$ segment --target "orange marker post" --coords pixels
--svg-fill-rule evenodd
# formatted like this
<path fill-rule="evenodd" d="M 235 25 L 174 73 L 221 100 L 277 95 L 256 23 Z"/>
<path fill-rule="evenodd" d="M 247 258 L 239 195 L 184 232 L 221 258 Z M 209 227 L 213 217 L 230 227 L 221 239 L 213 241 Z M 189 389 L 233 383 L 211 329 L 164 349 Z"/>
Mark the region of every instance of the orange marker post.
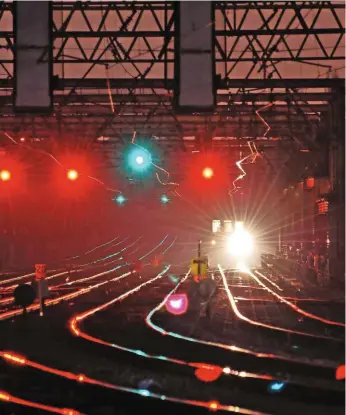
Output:
<path fill-rule="evenodd" d="M 43 284 L 45 281 L 46 275 L 47 273 L 46 268 L 46 264 L 35 264 L 35 274 L 36 280 L 38 283 L 38 293 L 40 305 L 40 316 L 43 316 L 44 312 L 44 302 L 43 291 L 44 289 Z"/>

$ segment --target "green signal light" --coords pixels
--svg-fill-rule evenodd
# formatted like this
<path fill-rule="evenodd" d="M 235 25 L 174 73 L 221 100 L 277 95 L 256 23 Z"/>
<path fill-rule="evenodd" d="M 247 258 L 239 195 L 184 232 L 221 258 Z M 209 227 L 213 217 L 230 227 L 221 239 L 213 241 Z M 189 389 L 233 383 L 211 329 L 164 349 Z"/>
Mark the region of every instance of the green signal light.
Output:
<path fill-rule="evenodd" d="M 150 152 L 144 148 L 140 148 L 134 147 L 129 151 L 128 156 L 128 162 L 129 166 L 134 172 L 138 172 L 139 173 L 147 171 L 151 167 L 152 163 L 152 158 Z"/>
<path fill-rule="evenodd" d="M 162 195 L 161 198 L 161 202 L 164 204 L 166 204 L 170 202 L 170 200 L 166 195 Z"/>
<path fill-rule="evenodd" d="M 116 200 L 114 201 L 119 205 L 123 205 L 126 201 L 127 199 L 121 194 L 118 195 L 112 200 Z"/>

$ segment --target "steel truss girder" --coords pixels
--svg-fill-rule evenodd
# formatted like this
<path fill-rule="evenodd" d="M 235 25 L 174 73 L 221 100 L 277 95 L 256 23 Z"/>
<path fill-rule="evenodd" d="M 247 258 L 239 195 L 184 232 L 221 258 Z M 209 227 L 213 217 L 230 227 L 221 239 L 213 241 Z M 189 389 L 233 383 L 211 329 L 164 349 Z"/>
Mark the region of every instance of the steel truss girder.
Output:
<path fill-rule="evenodd" d="M 290 89 L 313 88 L 338 88 L 344 86 L 346 80 L 333 78 L 294 78 L 272 79 L 255 79 L 233 78 L 231 79 L 221 80 L 219 86 L 220 90 L 233 88 L 238 89 L 267 89 L 277 88 Z M 137 89 L 156 89 L 173 90 L 174 85 L 174 81 L 170 79 L 166 80 L 158 78 L 153 78 L 149 79 L 110 79 L 109 84 L 112 89 L 130 89 L 134 91 Z M 55 81 L 55 90 L 74 89 L 77 87 L 81 89 L 96 89 L 98 90 L 107 88 L 106 80 L 103 78 L 66 78 Z M 13 80 L 9 78 L 0 78 L 0 89 L 9 89 L 13 88 Z"/>
<path fill-rule="evenodd" d="M 246 71 L 248 78 L 259 72 L 264 74 L 264 77 L 280 76 L 278 64 L 286 61 L 328 67 L 328 62 L 335 60 L 344 60 L 344 49 L 342 45 L 345 39 L 344 8 L 343 3 L 323 2 L 303 2 L 299 1 L 271 2 L 251 1 L 253 2 L 216 2 L 216 61 L 224 61 L 224 66 L 221 71 L 223 79 L 242 68 Z M 328 45 L 321 39 L 321 35 L 328 35 Z"/>
<path fill-rule="evenodd" d="M 106 114 L 92 115 L 87 113 L 81 114 L 72 113 L 46 117 L 14 117 L 8 116 L 0 117 L 0 127 L 4 131 L 22 134 L 27 131 L 36 136 L 40 134 L 49 135 L 49 131 L 54 134 L 54 130 L 61 128 L 67 132 L 71 129 L 77 129 L 80 133 L 87 131 L 88 135 L 96 137 L 97 132 L 102 128 L 98 135 L 115 136 L 122 134 L 132 135 L 133 130 L 137 130 L 139 135 L 152 136 L 160 136 L 173 135 L 177 138 L 190 135 L 203 134 L 201 127 L 206 121 L 205 117 L 201 116 L 190 117 L 186 116 L 177 118 L 166 114 L 159 114 L 149 117 L 144 114 L 139 114 L 123 112 L 119 114 Z M 260 119 L 256 118 L 251 114 L 238 114 L 231 117 L 222 117 L 216 114 L 208 118 L 208 125 L 214 128 L 214 136 L 230 136 L 239 137 L 262 136 L 266 129 Z M 306 121 L 296 114 L 292 116 L 292 125 L 288 124 L 287 114 L 264 115 L 272 128 L 271 137 L 279 136 L 283 139 L 291 139 L 292 132 L 301 135 L 306 134 Z M 319 117 L 311 116 L 309 120 L 310 129 L 315 132 L 319 126 Z M 179 131 L 176 124 L 177 120 L 179 124 Z"/>
<path fill-rule="evenodd" d="M 99 2 L 95 4 L 84 2 L 77 2 L 66 4 L 53 2 L 53 61 L 58 71 L 60 70 L 59 64 L 65 64 L 70 63 L 74 68 L 80 64 L 85 64 L 80 70 L 86 76 L 101 70 L 99 65 L 103 65 L 103 76 L 105 76 L 104 65 L 109 63 L 110 76 L 118 77 L 111 65 L 126 63 L 125 76 L 127 71 L 131 72 L 133 77 L 150 77 L 152 72 L 157 72 L 156 64 L 160 64 L 160 69 L 163 78 L 167 78 L 167 73 L 173 70 L 174 26 L 174 8 L 172 2 L 136 2 L 132 3 L 122 2 Z M 12 16 L 7 16 L 7 25 L 10 29 L 0 31 L 0 36 L 3 52 L 0 61 L 2 65 L 6 65 L 10 76 L 12 71 L 7 64 L 13 64 L 14 41 L 13 36 L 13 30 L 8 23 Z M 5 4 L 1 2 L 0 7 L 0 28 L 2 19 L 6 14 L 12 14 L 12 4 Z M 171 69 L 166 65 L 171 62 Z"/>
<path fill-rule="evenodd" d="M 214 115 L 192 116 L 185 120 L 174 114 L 171 104 L 173 88 L 175 17 L 174 2 L 65 2 L 53 3 L 55 17 L 53 29 L 55 70 L 61 77 L 55 81 L 55 114 L 49 117 L 12 117 L 8 109 L 10 97 L 0 96 L 0 124 L 3 129 L 15 132 L 25 131 L 33 136 L 67 129 L 88 135 L 103 134 L 113 135 L 128 134 L 135 128 L 147 135 L 167 135 L 178 139 L 185 135 L 201 133 L 205 124 L 214 129 L 214 134 L 239 137 L 260 135 L 264 127 L 254 112 L 263 104 L 283 100 L 282 108 L 270 108 L 263 113 L 271 125 L 270 135 L 292 140 L 296 137 L 313 136 L 322 117 L 320 113 L 328 112 L 331 93 L 317 93 L 313 96 L 299 92 L 299 88 L 338 88 L 344 84 L 343 80 L 329 79 L 288 79 L 279 73 L 278 63 L 287 60 L 294 63 L 327 64 L 340 58 L 339 47 L 344 40 L 344 22 L 339 16 L 345 5 L 326 2 L 286 2 L 234 1 L 230 2 L 214 2 L 216 19 L 215 30 L 215 52 L 217 73 L 222 74 L 217 89 L 231 92 L 218 95 L 218 106 Z M 13 33 L 11 25 L 12 3 L 0 2 L 0 72 L 5 73 L 6 78 L 0 78 L 0 89 L 12 89 Z M 109 115 L 110 108 L 107 102 L 106 64 L 109 64 L 109 80 L 117 114 Z M 263 95 L 248 93 L 251 88 L 268 89 L 278 88 L 281 90 Z M 321 40 L 321 34 L 333 36 L 336 42 L 328 49 Z M 303 50 L 312 40 L 316 49 L 310 57 Z M 300 39 L 299 47 L 293 48 L 289 40 Z M 324 13 L 329 13 L 329 20 L 323 20 Z M 258 79 L 263 74 L 265 79 Z"/>
<path fill-rule="evenodd" d="M 292 96 L 287 93 L 257 93 L 217 94 L 217 106 L 214 112 L 226 116 L 235 113 L 252 113 L 263 108 L 264 103 L 271 103 L 275 104 L 267 112 L 278 114 L 293 113 L 297 112 L 297 108 L 292 104 Z M 82 95 L 78 94 L 74 94 L 68 97 L 68 104 L 66 104 L 66 94 L 56 94 L 54 98 L 54 109 L 60 113 L 66 114 L 73 113 L 87 113 L 91 115 L 103 115 L 110 112 L 110 101 L 109 94 L 105 93 L 103 94 L 83 93 Z M 128 91 L 123 91 L 123 94 L 112 94 L 112 98 L 116 114 L 122 107 L 125 111 L 140 112 L 151 111 L 155 110 L 155 113 L 162 112 L 173 111 L 172 106 L 172 97 L 159 91 L 151 94 L 132 94 Z M 333 93 L 301 93 L 297 101 L 299 102 L 299 111 L 307 112 L 324 113 L 330 110 L 329 101 L 333 98 Z M 14 99 L 10 96 L 0 96 L 0 115 L 11 115 L 13 112 L 12 104 Z"/>
<path fill-rule="evenodd" d="M 139 137 L 150 138 L 156 134 L 157 136 L 172 137 L 179 141 L 180 136 L 177 135 L 177 130 L 175 124 L 167 121 L 167 118 L 160 122 L 148 123 L 141 128 L 135 124 L 121 123 L 114 121 L 103 128 L 103 121 L 101 118 L 98 123 L 94 120 L 76 118 L 66 123 L 61 124 L 65 135 L 72 132 L 76 134 L 76 138 L 84 138 L 95 139 L 95 132 L 99 129 L 103 129 L 101 135 L 108 137 L 116 137 L 123 138 L 124 136 L 130 138 L 134 129 L 139 132 Z M 32 121 L 28 120 L 17 125 L 17 131 L 12 131 L 13 127 L 12 123 L 0 121 L 0 125 L 2 130 L 19 137 L 59 137 L 59 125 L 55 122 L 42 120 L 40 121 L 36 120 L 34 127 Z M 216 136 L 225 137 L 231 136 L 240 137 L 258 137 L 263 135 L 264 130 L 262 125 L 258 123 L 252 125 L 251 128 L 244 124 L 242 125 L 235 123 L 219 123 L 215 132 Z M 272 127 L 272 135 L 292 143 L 294 139 L 290 139 L 292 132 L 284 123 L 284 118 L 281 122 Z M 200 133 L 200 126 L 196 123 L 191 123 L 181 125 L 185 136 L 197 137 Z M 304 133 L 304 122 L 299 122 L 292 133 L 299 137 Z M 49 129 L 46 128 L 48 123 Z"/>
<path fill-rule="evenodd" d="M 229 94 L 223 93 L 217 95 L 217 103 L 234 103 L 253 104 L 257 106 L 264 106 L 257 102 L 288 102 L 292 100 L 291 94 L 282 92 L 271 92 L 265 93 L 247 93 Z M 132 103 L 149 105 L 161 103 L 171 103 L 172 97 L 168 94 L 162 94 L 158 91 L 156 94 L 150 93 L 140 93 L 131 95 L 127 90 L 122 93 L 113 93 L 112 97 L 115 104 L 120 103 Z M 109 94 L 95 93 L 87 91 L 87 93 L 70 95 L 69 100 L 69 104 L 75 104 L 82 105 L 86 103 L 103 104 L 109 106 Z M 302 102 L 307 102 L 315 108 L 319 108 L 321 105 L 326 106 L 320 102 L 328 102 L 333 98 L 333 93 L 329 92 L 321 93 L 307 92 L 303 92 L 298 95 Z M 0 97 L 0 103 L 6 105 L 12 104 L 12 97 L 8 96 Z M 55 102 L 60 105 L 64 103 L 65 95 L 55 95 Z"/>
<path fill-rule="evenodd" d="M 323 80 L 325 86 L 335 85 L 329 92 L 314 92 L 314 88 L 301 93 L 297 89 L 294 95 L 286 89 L 267 88 L 267 92 L 257 92 L 252 90 L 250 81 L 249 88 L 233 93 L 221 92 L 217 98 L 218 104 L 214 113 L 202 116 L 195 114 L 182 116 L 174 113 L 172 106 L 172 96 L 163 89 L 153 89 L 151 92 L 144 90 L 133 93 L 124 89 L 115 91 L 112 96 L 116 112 L 111 112 L 108 92 L 104 89 L 97 94 L 92 90 L 83 90 L 69 96 L 57 90 L 54 99 L 54 113 L 47 117 L 13 116 L 11 108 L 11 96 L 0 96 L 0 125 L 3 130 L 13 133 L 33 136 L 51 134 L 55 135 L 60 131 L 71 131 L 80 136 L 86 135 L 96 137 L 100 135 L 114 136 L 131 135 L 135 128 L 139 134 L 150 136 L 168 136 L 178 139 L 184 136 L 204 134 L 206 126 L 212 130 L 214 136 L 254 137 L 263 135 L 266 127 L 255 112 L 269 104 L 274 104 L 260 113 L 271 127 L 268 138 L 277 137 L 291 141 L 296 139 L 304 143 L 305 137 L 314 138 L 324 115 L 330 112 L 330 103 L 334 98 L 335 87 L 342 84 L 342 80 Z M 262 80 L 262 84 L 270 87 L 271 82 Z"/>
<path fill-rule="evenodd" d="M 97 117 L 114 116 L 110 110 L 109 104 L 104 102 L 103 104 L 93 105 L 71 105 L 63 107 L 56 105 L 54 108 L 56 112 L 52 116 L 58 114 L 62 117 L 84 116 Z M 176 115 L 177 120 L 188 119 L 200 121 L 206 120 L 211 121 L 216 117 L 228 118 L 236 115 L 240 115 L 244 116 L 250 114 L 255 116 L 255 112 L 262 109 L 264 105 L 258 105 L 234 104 L 227 108 L 223 105 L 218 106 L 212 115 L 207 118 L 203 116 L 186 116 L 184 117 Z M 319 113 L 326 113 L 330 108 L 329 104 L 318 104 L 316 105 L 308 103 L 299 106 L 299 110 L 295 107 L 289 107 L 283 104 L 279 105 L 277 104 L 266 111 L 266 117 L 272 119 L 279 115 L 283 115 L 290 117 L 297 115 L 301 118 L 301 111 L 307 112 L 310 111 L 315 112 L 316 117 L 320 118 Z M 153 111 L 156 116 L 170 116 L 167 113 L 167 108 L 160 106 L 160 103 L 155 105 L 145 105 L 145 102 L 141 105 L 125 105 L 122 103 L 115 107 L 115 113 L 119 113 L 124 119 L 127 115 L 146 116 L 152 118 Z M 5 106 L 0 109 L 0 116 L 5 116 L 9 117 L 13 114 L 11 106 Z"/>
<path fill-rule="evenodd" d="M 344 5 L 327 1 L 313 2 L 266 2 L 256 1 L 240 2 L 215 2 L 215 57 L 218 72 L 225 70 L 220 63 L 228 64 L 223 77 L 229 76 L 241 64 L 254 64 L 260 71 L 265 64 L 270 72 L 274 63 L 287 61 L 303 63 L 318 64 L 323 61 L 344 60 L 345 54 L 342 45 L 345 35 L 345 29 L 342 17 Z M 173 77 L 175 22 L 175 9 L 174 2 L 68 2 L 53 2 L 54 14 L 53 35 L 54 57 L 55 64 L 90 64 L 88 69 L 89 73 L 95 69 L 94 65 L 115 65 L 128 64 L 132 69 L 132 77 L 150 78 L 156 64 L 162 64 L 161 73 L 165 79 Z M 3 65 L 13 63 L 13 29 L 0 31 L 0 36 L 3 50 L 8 52 L 2 56 L 0 60 Z M 12 3 L 1 2 L 0 7 L 0 26 L 7 27 L 1 24 L 7 13 L 12 15 Z M 328 35 L 330 44 L 327 48 L 320 36 Z M 314 53 L 308 50 L 312 41 L 315 49 Z"/>

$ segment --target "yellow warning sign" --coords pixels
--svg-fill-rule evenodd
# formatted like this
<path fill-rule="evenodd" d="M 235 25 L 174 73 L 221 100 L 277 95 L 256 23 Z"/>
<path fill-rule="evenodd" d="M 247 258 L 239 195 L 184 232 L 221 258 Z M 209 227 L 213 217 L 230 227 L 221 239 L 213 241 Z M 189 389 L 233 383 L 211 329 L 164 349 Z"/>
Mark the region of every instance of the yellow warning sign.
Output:
<path fill-rule="evenodd" d="M 208 259 L 206 258 L 194 258 L 191 260 L 190 271 L 192 275 L 192 276 L 207 277 L 208 273 Z"/>

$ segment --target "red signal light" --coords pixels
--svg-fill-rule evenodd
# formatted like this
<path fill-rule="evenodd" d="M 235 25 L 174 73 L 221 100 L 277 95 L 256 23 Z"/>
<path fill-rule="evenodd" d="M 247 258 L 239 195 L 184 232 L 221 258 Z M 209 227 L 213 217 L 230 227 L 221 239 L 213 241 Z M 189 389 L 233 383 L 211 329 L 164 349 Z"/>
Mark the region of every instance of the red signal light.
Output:
<path fill-rule="evenodd" d="M 1 170 L 0 173 L 0 180 L 4 182 L 9 181 L 11 178 L 11 173 L 7 170 Z"/>
<path fill-rule="evenodd" d="M 67 178 L 72 181 L 77 180 L 79 176 L 78 172 L 75 170 L 68 170 L 67 174 Z"/>
<path fill-rule="evenodd" d="M 200 154 L 198 153 L 193 155 L 186 166 L 186 179 L 182 185 L 182 188 L 194 196 L 206 198 L 209 196 L 209 191 L 215 197 L 227 191 L 229 184 L 228 158 L 221 154 L 217 153 L 204 153 Z"/>
<path fill-rule="evenodd" d="M 305 182 L 306 184 L 306 188 L 309 190 L 313 189 L 315 185 L 315 181 L 314 177 L 308 177 Z"/>
<path fill-rule="evenodd" d="M 214 173 L 213 169 L 209 168 L 211 167 L 207 167 L 205 168 L 204 168 L 202 173 L 204 178 L 209 179 L 211 179 L 213 177 Z"/>

